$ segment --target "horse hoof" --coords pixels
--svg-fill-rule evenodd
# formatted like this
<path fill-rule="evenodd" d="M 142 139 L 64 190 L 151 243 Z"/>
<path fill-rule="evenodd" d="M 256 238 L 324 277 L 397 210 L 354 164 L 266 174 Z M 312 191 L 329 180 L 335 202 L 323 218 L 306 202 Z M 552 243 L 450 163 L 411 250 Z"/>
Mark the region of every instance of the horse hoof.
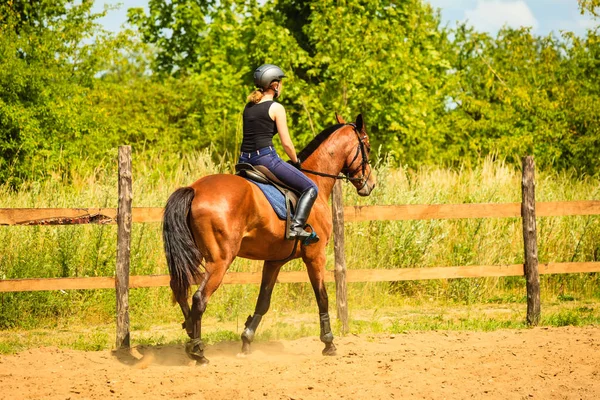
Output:
<path fill-rule="evenodd" d="M 322 355 L 327 356 L 333 356 L 337 355 L 336 348 L 334 344 L 332 342 L 331 344 L 327 344 L 325 348 L 322 352 Z"/>
<path fill-rule="evenodd" d="M 203 355 L 191 353 L 187 353 L 188 357 L 192 360 L 196 361 L 196 364 L 199 365 L 204 365 L 209 364 L 209 360 Z"/>
<path fill-rule="evenodd" d="M 249 355 L 251 353 L 250 348 L 250 343 L 248 343 L 244 342 L 242 346 L 242 350 L 240 354 L 247 355 Z"/>
<path fill-rule="evenodd" d="M 207 366 L 210 362 L 206 357 L 202 356 L 203 357 L 195 358 L 197 367 L 198 366 Z"/>
<path fill-rule="evenodd" d="M 186 353 L 191 359 L 196 361 L 198 365 L 204 365 L 209 363 L 208 359 L 204 358 L 204 345 L 200 338 L 196 338 L 198 339 L 193 339 L 186 343 L 185 348 Z"/>

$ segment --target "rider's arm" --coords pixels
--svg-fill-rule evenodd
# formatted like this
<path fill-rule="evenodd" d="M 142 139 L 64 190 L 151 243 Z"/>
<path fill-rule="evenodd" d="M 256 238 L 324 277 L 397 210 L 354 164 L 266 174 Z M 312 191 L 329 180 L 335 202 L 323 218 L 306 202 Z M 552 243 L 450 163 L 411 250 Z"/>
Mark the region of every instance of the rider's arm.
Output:
<path fill-rule="evenodd" d="M 277 128 L 280 138 L 281 142 L 286 153 L 292 162 L 296 162 L 298 161 L 295 148 L 290 137 L 289 131 L 287 126 L 287 122 L 286 113 L 284 108 L 281 104 L 277 103 L 273 103 L 269 110 L 270 115 L 276 123 Z"/>

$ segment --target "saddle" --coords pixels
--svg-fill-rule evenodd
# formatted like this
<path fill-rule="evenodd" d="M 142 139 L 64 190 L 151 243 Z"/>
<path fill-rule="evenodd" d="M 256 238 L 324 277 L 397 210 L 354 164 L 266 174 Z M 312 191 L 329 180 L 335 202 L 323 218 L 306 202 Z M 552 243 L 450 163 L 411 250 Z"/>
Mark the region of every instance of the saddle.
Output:
<path fill-rule="evenodd" d="M 252 181 L 273 186 L 284 196 L 286 209 L 286 224 L 285 235 L 287 239 L 293 213 L 295 209 L 299 197 L 301 193 L 282 182 L 270 171 L 266 167 L 259 165 L 252 165 L 248 163 L 239 163 L 235 165 L 236 176 L 237 175 Z"/>

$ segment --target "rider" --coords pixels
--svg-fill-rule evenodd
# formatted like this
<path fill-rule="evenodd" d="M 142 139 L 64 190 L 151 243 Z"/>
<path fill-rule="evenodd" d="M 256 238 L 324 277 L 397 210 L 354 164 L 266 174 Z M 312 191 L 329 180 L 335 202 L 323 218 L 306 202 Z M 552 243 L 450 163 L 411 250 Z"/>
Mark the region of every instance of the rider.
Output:
<path fill-rule="evenodd" d="M 298 238 L 306 244 L 318 242 L 319 237 L 308 232 L 304 228 L 311 209 L 317 197 L 318 189 L 314 182 L 300 171 L 301 163 L 296 154 L 295 148 L 291 140 L 286 121 L 286 112 L 283 106 L 275 101 L 280 95 L 282 91 L 282 79 L 286 76 L 278 66 L 270 64 L 266 64 L 257 68 L 254 73 L 254 82 L 257 88 L 248 97 L 248 101 L 243 112 L 243 137 L 239 162 L 255 165 L 261 165 L 268 168 L 279 180 L 302 193 L 298 200 L 295 213 L 289 229 L 288 238 L 293 239 Z M 272 139 L 277 132 L 284 149 L 290 159 L 290 163 L 283 162 L 274 149 Z"/>

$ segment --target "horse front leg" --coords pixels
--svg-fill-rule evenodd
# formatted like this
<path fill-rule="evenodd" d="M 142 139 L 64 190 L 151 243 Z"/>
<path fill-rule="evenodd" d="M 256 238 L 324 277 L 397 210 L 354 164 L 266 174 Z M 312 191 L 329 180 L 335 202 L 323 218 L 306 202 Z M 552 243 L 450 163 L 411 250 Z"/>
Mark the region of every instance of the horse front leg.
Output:
<path fill-rule="evenodd" d="M 331 356 L 336 355 L 336 348 L 333 342 L 334 337 L 331 329 L 330 320 L 328 309 L 328 297 L 324 283 L 325 267 L 325 254 L 317 256 L 316 258 L 304 258 L 304 261 L 307 267 L 309 278 L 315 294 L 319 310 L 320 332 L 320 340 L 326 345 L 322 352 L 323 355 Z"/>
<path fill-rule="evenodd" d="M 242 353 L 246 355 L 250 353 L 250 346 L 254 338 L 256 330 L 262 318 L 269 309 L 273 290 L 280 270 L 285 263 L 281 262 L 265 261 L 262 272 L 262 277 L 260 289 L 256 305 L 254 314 L 253 316 L 249 316 L 245 324 L 245 328 L 241 335 L 242 343 Z"/>

